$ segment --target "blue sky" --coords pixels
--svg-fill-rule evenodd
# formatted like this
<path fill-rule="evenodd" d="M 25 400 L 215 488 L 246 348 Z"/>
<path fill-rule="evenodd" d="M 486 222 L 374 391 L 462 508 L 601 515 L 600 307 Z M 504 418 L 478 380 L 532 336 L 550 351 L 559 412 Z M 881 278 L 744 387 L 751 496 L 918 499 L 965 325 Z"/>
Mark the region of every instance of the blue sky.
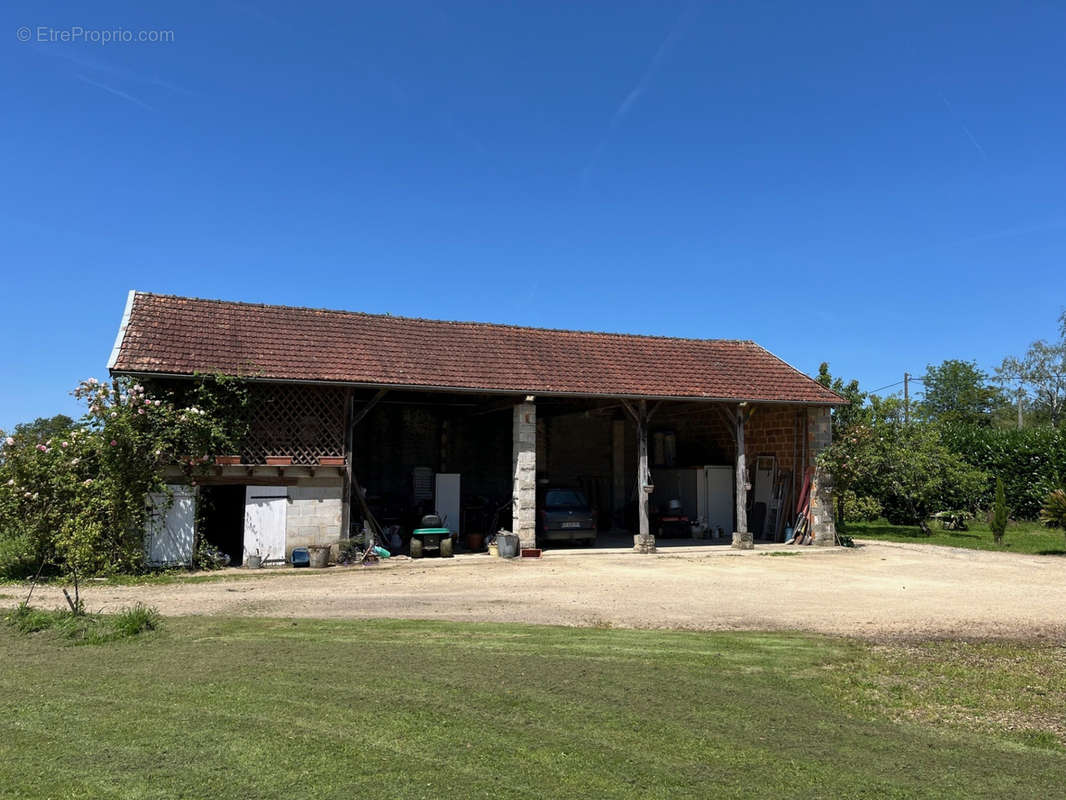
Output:
<path fill-rule="evenodd" d="M 465 3 L 247 3 L 8 3 L 0 12 L 3 296 L 0 349 L 8 377 L 0 402 L 0 426 L 77 408 L 67 393 L 81 377 L 102 376 L 128 289 L 432 317 L 686 336 L 752 338 L 810 374 L 826 359 L 834 371 L 874 389 L 946 358 L 975 359 L 987 369 L 1036 338 L 1053 336 L 1066 298 L 1066 74 L 1063 57 L 1066 4 L 1042 2 L 718 3 Z M 171 31 L 171 42 L 86 42 L 92 31 Z M 80 41 L 52 41 L 80 26 Z"/>

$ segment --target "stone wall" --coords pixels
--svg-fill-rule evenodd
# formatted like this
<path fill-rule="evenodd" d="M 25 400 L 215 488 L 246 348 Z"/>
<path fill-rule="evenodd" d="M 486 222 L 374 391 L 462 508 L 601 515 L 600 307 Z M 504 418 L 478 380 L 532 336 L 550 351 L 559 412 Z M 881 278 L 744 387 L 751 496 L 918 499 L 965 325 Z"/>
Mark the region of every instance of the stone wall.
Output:
<path fill-rule="evenodd" d="M 814 545 L 831 546 L 836 545 L 836 536 L 831 475 L 826 471 L 816 467 L 811 490 L 811 521 Z M 814 467 L 817 455 L 831 444 L 832 436 L 830 409 L 826 407 L 808 408 L 808 464 Z"/>
<path fill-rule="evenodd" d="M 536 409 L 534 403 L 523 403 L 515 406 L 513 413 L 513 488 L 512 531 L 520 537 L 520 547 L 535 547 L 536 499 L 536 476 L 537 430 Z"/>

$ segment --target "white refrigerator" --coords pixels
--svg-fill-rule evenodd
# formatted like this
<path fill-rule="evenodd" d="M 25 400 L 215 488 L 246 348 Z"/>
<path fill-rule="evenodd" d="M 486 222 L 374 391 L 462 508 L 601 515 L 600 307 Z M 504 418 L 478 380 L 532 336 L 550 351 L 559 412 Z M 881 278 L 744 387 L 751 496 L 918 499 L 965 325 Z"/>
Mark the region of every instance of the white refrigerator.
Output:
<path fill-rule="evenodd" d="M 733 468 L 729 466 L 706 466 L 697 468 L 669 469 L 656 469 L 652 476 L 655 488 L 651 501 L 656 510 L 665 510 L 670 500 L 680 500 L 684 513 L 693 521 L 703 520 L 709 532 L 717 533 L 720 528 L 723 535 L 731 536 L 734 523 L 734 497 Z"/>
<path fill-rule="evenodd" d="M 700 474 L 697 479 L 697 517 L 706 521 L 709 530 L 716 533 L 720 528 L 725 536 L 731 537 L 734 523 L 734 472 L 731 466 L 706 466 L 697 470 Z"/>

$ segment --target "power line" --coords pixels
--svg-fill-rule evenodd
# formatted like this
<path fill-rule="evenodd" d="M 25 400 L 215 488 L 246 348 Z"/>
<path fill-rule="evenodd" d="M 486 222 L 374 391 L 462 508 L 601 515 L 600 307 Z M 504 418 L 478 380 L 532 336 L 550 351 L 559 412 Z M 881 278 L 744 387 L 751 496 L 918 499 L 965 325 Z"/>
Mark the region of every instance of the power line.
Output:
<path fill-rule="evenodd" d="M 873 394 L 883 390 L 902 385 L 906 381 L 901 380 L 894 383 L 871 390 L 866 390 L 868 394 Z M 907 379 L 911 382 L 924 382 L 925 379 L 911 376 Z"/>
<path fill-rule="evenodd" d="M 905 382 L 901 380 L 891 384 L 868 391 L 868 394 L 872 394 L 881 391 L 885 389 L 892 388 L 900 385 Z"/>

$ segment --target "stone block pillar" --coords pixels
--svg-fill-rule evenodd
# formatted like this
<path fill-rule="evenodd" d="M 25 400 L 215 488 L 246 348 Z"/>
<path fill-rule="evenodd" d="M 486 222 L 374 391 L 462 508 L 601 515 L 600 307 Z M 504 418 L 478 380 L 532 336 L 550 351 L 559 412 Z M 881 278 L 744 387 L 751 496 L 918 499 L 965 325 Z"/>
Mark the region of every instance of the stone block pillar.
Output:
<path fill-rule="evenodd" d="M 816 466 L 811 488 L 810 515 L 814 546 L 835 546 L 836 540 L 835 521 L 831 473 Z M 830 408 L 826 407 L 808 408 L 808 466 L 815 466 L 817 455 L 831 444 L 832 434 Z"/>
<path fill-rule="evenodd" d="M 536 537 L 535 527 L 536 521 L 536 454 L 537 436 L 536 409 L 533 402 L 525 402 L 515 406 L 513 414 L 513 505 L 512 532 L 519 536 L 521 547 L 535 547 Z"/>

